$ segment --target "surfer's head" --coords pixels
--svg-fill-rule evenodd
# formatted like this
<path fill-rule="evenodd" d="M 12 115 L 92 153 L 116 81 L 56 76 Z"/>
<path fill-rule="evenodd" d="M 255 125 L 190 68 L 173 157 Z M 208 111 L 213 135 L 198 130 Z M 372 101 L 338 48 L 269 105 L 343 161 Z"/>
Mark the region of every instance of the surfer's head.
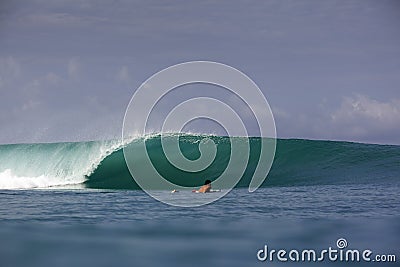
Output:
<path fill-rule="evenodd" d="M 211 180 L 206 180 L 204 184 L 205 185 L 211 184 Z"/>

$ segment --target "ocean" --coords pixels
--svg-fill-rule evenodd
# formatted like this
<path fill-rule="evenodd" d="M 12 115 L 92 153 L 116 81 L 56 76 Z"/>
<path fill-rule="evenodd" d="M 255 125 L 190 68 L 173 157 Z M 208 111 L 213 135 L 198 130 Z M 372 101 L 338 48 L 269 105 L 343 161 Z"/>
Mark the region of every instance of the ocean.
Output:
<path fill-rule="evenodd" d="M 314 265 L 398 266 L 400 254 L 400 146 L 296 139 L 278 139 L 274 162 L 267 178 L 259 189 L 250 194 L 248 187 L 258 161 L 260 138 L 252 137 L 249 141 L 242 137 L 232 138 L 207 135 L 217 146 L 216 158 L 208 168 L 196 173 L 182 171 L 170 164 L 163 153 L 160 134 L 136 138 L 127 144 L 117 140 L 62 143 L 0 145 L 0 266 L 285 266 Z M 144 138 L 150 157 L 158 172 L 172 182 L 184 186 L 199 186 L 207 179 L 214 180 L 223 172 L 229 161 L 231 142 L 249 142 L 251 151 L 246 170 L 235 188 L 217 201 L 204 206 L 187 208 L 170 206 L 154 199 L 140 189 L 133 179 L 125 162 L 123 148 L 135 149 L 136 141 Z M 179 140 L 182 153 L 189 159 L 194 160 L 200 156 L 198 144 L 206 135 L 182 134 Z M 155 188 L 154 192 L 166 198 L 178 198 L 184 201 L 202 200 L 218 194 L 224 195 L 228 189 L 220 188 L 221 192 L 206 194 L 195 194 L 190 191 L 183 191 L 173 194 L 169 191 Z M 360 261 L 344 259 L 348 250 L 360 250 Z M 321 257 L 321 250 L 337 249 L 337 258 Z M 303 250 L 316 250 L 316 258 L 302 259 Z M 371 251 L 371 255 L 363 260 L 362 251 Z M 285 255 L 279 259 L 277 254 L 280 249 L 286 251 Z M 299 251 L 299 258 L 291 251 Z"/>

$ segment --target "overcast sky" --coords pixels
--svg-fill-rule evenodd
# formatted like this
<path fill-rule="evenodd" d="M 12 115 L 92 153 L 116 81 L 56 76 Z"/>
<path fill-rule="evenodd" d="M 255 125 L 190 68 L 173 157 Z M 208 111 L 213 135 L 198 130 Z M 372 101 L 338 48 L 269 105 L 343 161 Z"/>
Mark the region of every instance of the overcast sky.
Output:
<path fill-rule="evenodd" d="M 120 136 L 124 112 L 134 91 L 150 76 L 168 66 L 186 61 L 207 60 L 228 64 L 244 72 L 256 82 L 268 100 L 276 121 L 278 137 L 341 140 L 378 143 L 400 144 L 400 1 L 151 1 L 69 1 L 47 0 L 26 1 L 2 0 L 0 4 L 0 143 L 71 141 L 110 138 Z M 213 131 L 211 123 L 192 124 L 198 130 Z M 202 88 L 191 91 L 210 94 L 211 89 Z M 171 103 L 179 98 L 170 96 Z"/>

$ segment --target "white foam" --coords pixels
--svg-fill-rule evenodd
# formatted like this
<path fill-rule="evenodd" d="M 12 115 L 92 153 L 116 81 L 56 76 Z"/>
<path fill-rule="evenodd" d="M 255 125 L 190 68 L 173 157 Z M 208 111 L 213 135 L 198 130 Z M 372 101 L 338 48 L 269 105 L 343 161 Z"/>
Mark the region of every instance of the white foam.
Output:
<path fill-rule="evenodd" d="M 103 142 L 96 142 L 94 146 L 84 142 L 74 144 L 74 150 L 70 150 L 69 144 L 57 144 L 57 147 L 53 148 L 49 151 L 43 149 L 46 144 L 16 146 L 11 149 L 8 146 L 8 151 L 2 155 L 0 165 L 0 189 L 24 189 L 39 188 L 62 187 L 73 185 L 83 184 L 88 176 L 93 173 L 105 158 L 124 145 L 119 141 L 105 141 Z"/>
<path fill-rule="evenodd" d="M 62 177 L 50 177 L 43 175 L 36 177 L 32 177 L 18 176 L 13 173 L 11 169 L 8 169 L 0 173 L 0 189 L 19 189 L 42 188 L 47 188 L 57 186 L 61 186 L 77 184 L 83 183 L 85 179 L 84 177 L 79 177 L 66 179 Z"/>

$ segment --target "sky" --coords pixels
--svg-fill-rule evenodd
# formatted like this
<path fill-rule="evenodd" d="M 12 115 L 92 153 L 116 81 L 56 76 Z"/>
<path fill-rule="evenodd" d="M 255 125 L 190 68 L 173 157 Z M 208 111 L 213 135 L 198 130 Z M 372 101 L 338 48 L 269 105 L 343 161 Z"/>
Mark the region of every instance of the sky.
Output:
<path fill-rule="evenodd" d="M 2 0 L 0 4 L 0 143 L 45 142 L 93 140 L 120 137 L 125 110 L 135 90 L 152 75 L 169 66 L 187 61 L 206 60 L 227 64 L 247 74 L 259 87 L 271 106 L 276 124 L 278 137 L 337 140 L 400 145 L 400 1 L 161 1 L 69 1 L 47 0 L 20 1 Z M 216 98 L 230 99 L 214 87 L 202 85 L 189 87 L 183 94 L 170 94 L 166 106 L 173 106 L 195 94 L 200 96 L 214 94 Z M 186 128 L 192 131 L 217 132 L 214 124 L 204 121 Z"/>

